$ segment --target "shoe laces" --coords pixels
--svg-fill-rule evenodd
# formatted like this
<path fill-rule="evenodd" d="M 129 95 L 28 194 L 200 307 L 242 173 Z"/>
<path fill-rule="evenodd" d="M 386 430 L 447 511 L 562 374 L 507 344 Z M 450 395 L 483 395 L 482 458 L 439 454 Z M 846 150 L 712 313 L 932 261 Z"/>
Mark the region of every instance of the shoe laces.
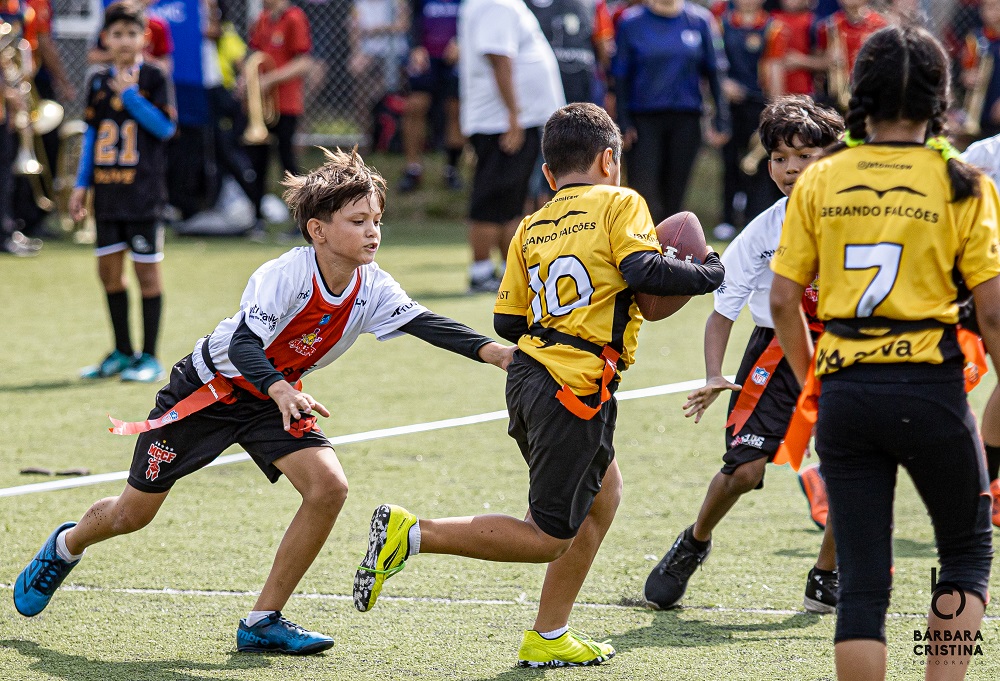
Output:
<path fill-rule="evenodd" d="M 384 575 L 388 578 L 396 574 L 404 569 L 406 563 L 405 558 L 399 565 L 388 569 L 369 568 L 363 565 L 357 565 L 357 570 L 378 575 Z"/>
<path fill-rule="evenodd" d="M 312 632 L 282 616 L 279 610 L 277 616 L 273 623 L 280 623 L 286 631 L 298 638 L 311 638 Z"/>
<path fill-rule="evenodd" d="M 668 555 L 664 565 L 661 569 L 661 573 L 675 576 L 688 577 L 702 563 L 703 559 L 702 553 L 685 544 L 684 538 L 680 538 L 674 545 Z"/>
<path fill-rule="evenodd" d="M 593 652 L 599 654 L 603 653 L 600 647 L 602 645 L 610 645 L 611 641 L 608 639 L 599 642 L 597 641 L 587 634 L 579 630 L 570 627 L 567 633 L 574 639 L 587 647 Z"/>
<path fill-rule="evenodd" d="M 65 574 L 65 561 L 59 558 L 51 559 L 38 558 L 39 562 L 43 563 L 44 567 L 39 572 L 33 581 L 32 586 L 45 595 L 51 595 L 54 591 Z"/>

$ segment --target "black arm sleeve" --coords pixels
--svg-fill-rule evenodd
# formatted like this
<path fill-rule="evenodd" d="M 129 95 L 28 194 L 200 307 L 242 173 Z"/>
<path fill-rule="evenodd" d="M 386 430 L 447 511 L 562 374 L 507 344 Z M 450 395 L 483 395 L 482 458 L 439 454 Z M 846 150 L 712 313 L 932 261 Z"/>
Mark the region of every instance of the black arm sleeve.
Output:
<path fill-rule="evenodd" d="M 469 327 L 451 319 L 431 312 L 424 312 L 400 327 L 399 330 L 440 348 L 451 351 L 477 361 L 482 361 L 478 354 L 481 348 L 493 340 L 478 333 Z"/>
<path fill-rule="evenodd" d="M 725 271 L 718 254 L 713 252 L 708 255 L 704 264 L 695 264 L 673 258 L 666 257 L 655 251 L 640 251 L 629 255 L 621 262 L 620 270 L 626 282 L 633 291 L 657 295 L 700 295 L 713 291 L 719 287 L 723 281 Z"/>
<path fill-rule="evenodd" d="M 529 327 L 525 316 L 499 313 L 494 313 L 494 329 L 500 337 L 512 343 L 517 344 L 520 338 L 529 332 Z"/>
<path fill-rule="evenodd" d="M 265 355 L 263 342 L 246 324 L 243 320 L 232 337 L 228 351 L 230 360 L 244 378 L 263 394 L 268 395 L 267 390 L 276 382 L 283 379 L 283 375 L 272 365 Z"/>

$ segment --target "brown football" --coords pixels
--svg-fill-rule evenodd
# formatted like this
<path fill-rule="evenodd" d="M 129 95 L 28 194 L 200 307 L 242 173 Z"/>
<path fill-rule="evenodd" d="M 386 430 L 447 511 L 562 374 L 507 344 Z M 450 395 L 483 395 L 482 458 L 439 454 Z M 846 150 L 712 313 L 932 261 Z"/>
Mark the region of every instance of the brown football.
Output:
<path fill-rule="evenodd" d="M 690 212 L 681 212 L 667 218 L 656 227 L 656 233 L 665 256 L 701 264 L 711 251 L 707 244 L 702 226 L 696 215 Z M 643 293 L 635 293 L 635 300 L 644 319 L 650 321 L 656 321 L 666 318 L 678 311 L 690 300 L 691 296 L 660 296 Z"/>

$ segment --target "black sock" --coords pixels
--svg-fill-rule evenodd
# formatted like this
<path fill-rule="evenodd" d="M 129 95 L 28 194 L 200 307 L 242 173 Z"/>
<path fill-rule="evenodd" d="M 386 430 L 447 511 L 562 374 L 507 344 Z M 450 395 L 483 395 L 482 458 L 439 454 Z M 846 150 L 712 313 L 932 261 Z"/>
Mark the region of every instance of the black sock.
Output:
<path fill-rule="evenodd" d="M 162 295 L 155 296 L 142 299 L 144 342 L 143 352 L 152 356 L 156 356 L 156 346 L 161 315 L 162 303 Z"/>
<path fill-rule="evenodd" d="M 701 541 L 695 538 L 693 532 L 693 525 L 685 531 L 685 539 L 698 550 L 702 551 L 710 545 L 711 541 Z"/>
<path fill-rule="evenodd" d="M 131 356 L 133 351 L 130 339 L 128 317 L 129 311 L 127 290 L 119 292 L 106 294 L 110 316 L 115 338 L 115 347 L 121 353 Z"/>
<path fill-rule="evenodd" d="M 985 445 L 988 472 L 990 481 L 996 480 L 1000 475 L 1000 446 Z"/>
<path fill-rule="evenodd" d="M 447 165 L 453 167 L 457 166 L 459 160 L 461 156 L 463 150 L 462 146 L 457 148 L 450 148 L 446 149 L 446 153 Z"/>

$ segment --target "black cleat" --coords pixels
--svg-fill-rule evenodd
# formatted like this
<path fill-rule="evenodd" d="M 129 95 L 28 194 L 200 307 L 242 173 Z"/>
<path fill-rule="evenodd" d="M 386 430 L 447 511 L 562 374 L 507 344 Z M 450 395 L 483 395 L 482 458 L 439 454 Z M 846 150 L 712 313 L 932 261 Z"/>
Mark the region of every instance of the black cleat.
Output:
<path fill-rule="evenodd" d="M 713 545 L 710 540 L 705 548 L 699 550 L 694 544 L 692 535 L 693 525 L 679 535 L 670 549 L 649 575 L 644 586 L 643 597 L 649 607 L 660 610 L 675 607 L 684 595 L 688 581 L 697 568 L 706 561 Z"/>
<path fill-rule="evenodd" d="M 804 607 L 807 612 L 821 614 L 828 614 L 835 613 L 839 597 L 839 574 L 835 571 L 822 571 L 815 567 L 808 572 L 804 601 Z"/>

